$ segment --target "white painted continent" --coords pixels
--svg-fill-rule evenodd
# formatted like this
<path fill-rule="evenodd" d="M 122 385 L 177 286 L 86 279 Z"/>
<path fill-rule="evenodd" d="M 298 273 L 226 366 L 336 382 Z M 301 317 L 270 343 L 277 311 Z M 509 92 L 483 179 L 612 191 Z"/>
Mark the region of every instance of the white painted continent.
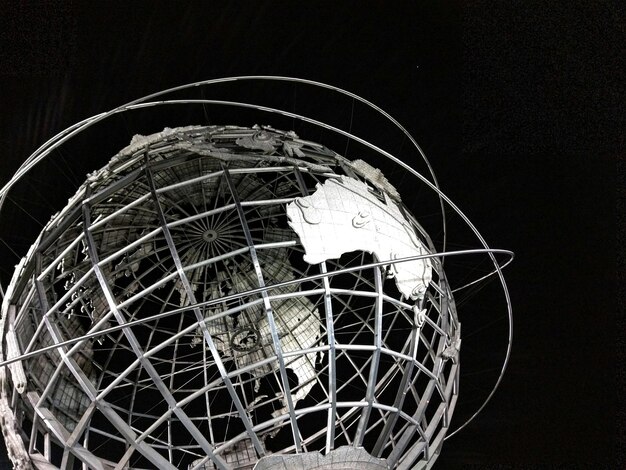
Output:
<path fill-rule="evenodd" d="M 428 254 L 429 252 L 417 236 L 414 229 L 404 217 L 397 204 L 384 194 L 384 202 L 371 192 L 366 183 L 342 175 L 339 179 L 327 179 L 323 185 L 318 184 L 314 193 L 310 196 L 299 198 L 287 205 L 289 224 L 298 235 L 305 249 L 304 260 L 313 265 L 327 260 L 339 258 L 342 254 L 358 250 L 372 253 L 379 261 L 392 260 L 412 256 Z M 403 262 L 391 263 L 387 266 L 389 275 L 394 278 L 399 291 L 407 298 L 416 299 L 423 296 L 432 278 L 432 266 L 429 258 Z"/>

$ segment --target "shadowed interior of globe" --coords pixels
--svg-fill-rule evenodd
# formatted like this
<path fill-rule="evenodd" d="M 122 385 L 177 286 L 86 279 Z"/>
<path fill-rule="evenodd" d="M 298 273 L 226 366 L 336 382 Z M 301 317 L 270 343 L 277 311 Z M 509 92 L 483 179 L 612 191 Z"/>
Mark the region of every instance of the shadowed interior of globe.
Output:
<path fill-rule="evenodd" d="M 425 253 L 437 252 L 427 234 L 372 168 L 349 161 L 321 145 L 299 139 L 295 134 L 261 128 L 212 127 L 181 129 L 135 140 L 103 169 L 91 175 L 65 209 L 54 217 L 32 250 L 12 293 L 14 330 L 22 352 L 119 325 L 124 328 L 31 358 L 24 365 L 27 389 L 11 398 L 26 446 L 58 466 L 81 468 L 94 458 L 114 466 L 121 463 L 135 469 L 151 468 L 163 459 L 178 468 L 252 468 L 262 456 L 275 453 L 320 451 L 325 454 L 344 445 L 362 447 L 373 456 L 387 459 L 391 467 L 409 455 L 407 463 L 430 458 L 429 449 L 438 449 L 456 401 L 457 362 L 453 352 L 460 327 L 440 260 L 433 258 L 426 264 L 431 271 L 423 291 L 407 296 L 400 291 L 397 265 L 366 266 L 381 259 L 363 250 L 346 250 L 340 257 L 313 264 L 303 260 L 306 251 L 289 218 L 289 207 L 304 207 L 302 201 L 327 182 L 347 177 L 362 182 L 381 207 L 396 206 Z"/>

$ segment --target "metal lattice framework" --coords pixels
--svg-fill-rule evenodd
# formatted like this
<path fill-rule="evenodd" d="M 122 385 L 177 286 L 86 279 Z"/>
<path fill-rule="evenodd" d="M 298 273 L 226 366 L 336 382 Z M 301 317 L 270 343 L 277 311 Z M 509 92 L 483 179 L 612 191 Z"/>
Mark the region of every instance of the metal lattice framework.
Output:
<path fill-rule="evenodd" d="M 445 256 L 487 253 L 502 283 L 510 315 L 510 302 L 495 254 L 511 252 L 490 249 L 477 233 L 485 248 L 453 252 L 439 250 L 381 173 L 362 162 L 351 162 L 324 146 L 269 127 L 193 126 L 136 138 L 104 168 L 90 175 L 64 209 L 53 217 L 18 268 L 3 298 L 2 356 L 0 407 L 10 423 L 3 428 L 16 467 L 54 465 L 60 468 L 250 468 L 270 455 L 342 452 L 344 460 L 358 457 L 340 448 L 363 449 L 372 457 L 372 468 L 430 467 L 439 453 L 458 395 L 460 330 L 453 295 L 442 266 Z M 302 260 L 307 250 L 294 228 L 288 211 L 328 183 L 346 178 L 361 183 L 376 205 L 397 207 L 421 252 L 393 259 L 362 251 L 345 252 L 341 257 L 310 264 Z M 393 279 L 395 268 L 413 262 L 430 269 L 426 289 L 408 297 Z M 421 181 L 454 209 L 458 210 L 433 182 L 419 175 Z M 50 142 L 54 147 L 84 127 L 78 126 Z M 46 155 L 45 145 L 24 168 Z M 103 115 L 81 123 L 89 126 Z M 11 183 L 1 191 L 4 199 Z"/>

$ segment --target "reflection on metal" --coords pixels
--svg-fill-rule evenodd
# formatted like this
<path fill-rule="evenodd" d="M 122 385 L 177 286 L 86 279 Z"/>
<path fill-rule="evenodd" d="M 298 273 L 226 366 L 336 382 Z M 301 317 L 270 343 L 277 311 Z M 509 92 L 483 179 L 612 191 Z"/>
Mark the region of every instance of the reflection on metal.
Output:
<path fill-rule="evenodd" d="M 322 145 L 267 126 L 192 126 L 170 129 L 148 136 L 137 136 L 103 168 L 92 173 L 60 212 L 53 216 L 18 267 L 3 297 L 0 343 L 0 375 L 0 412 L 9 454 L 16 468 L 175 469 L 382 468 L 429 468 L 434 463 L 447 433 L 459 390 L 460 325 L 452 292 L 443 267 L 443 257 L 434 244 L 381 171 L 361 160 L 350 161 Z M 484 249 L 501 277 L 501 266 L 484 242 Z M 434 182 L 424 182 L 456 210 Z M 3 201 L 10 185 L 0 192 Z"/>
<path fill-rule="evenodd" d="M 306 251 L 304 258 L 308 263 L 315 264 L 331 259 L 336 259 L 346 253 L 357 250 L 365 251 L 372 254 L 378 259 L 396 259 L 429 253 L 423 244 L 419 239 L 414 228 L 401 212 L 397 204 L 390 199 L 386 192 L 381 192 L 378 198 L 368 184 L 342 175 L 339 179 L 328 179 L 323 185 L 319 185 L 313 195 L 296 199 L 294 203 L 287 205 L 287 213 L 290 225 L 298 235 Z M 393 263 L 386 267 L 389 278 L 394 278 L 399 291 L 407 298 L 414 300 L 422 298 L 432 277 L 432 263 L 427 259 L 400 263 Z"/>

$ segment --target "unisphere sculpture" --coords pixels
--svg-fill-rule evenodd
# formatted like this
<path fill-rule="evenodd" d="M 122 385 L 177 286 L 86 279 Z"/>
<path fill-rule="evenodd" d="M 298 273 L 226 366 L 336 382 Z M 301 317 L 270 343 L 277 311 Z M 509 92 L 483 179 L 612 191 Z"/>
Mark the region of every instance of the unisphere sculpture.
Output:
<path fill-rule="evenodd" d="M 440 254 L 424 229 L 404 205 L 398 192 L 379 170 L 362 160 L 348 160 L 325 146 L 267 126 L 189 126 L 136 137 L 103 168 L 91 174 L 62 210 L 54 215 L 17 268 L 2 302 L 0 359 L 10 364 L 0 369 L 2 428 L 15 468 L 177 469 L 273 469 L 296 468 L 343 469 L 429 468 L 440 451 L 457 400 L 461 327 Z"/>

